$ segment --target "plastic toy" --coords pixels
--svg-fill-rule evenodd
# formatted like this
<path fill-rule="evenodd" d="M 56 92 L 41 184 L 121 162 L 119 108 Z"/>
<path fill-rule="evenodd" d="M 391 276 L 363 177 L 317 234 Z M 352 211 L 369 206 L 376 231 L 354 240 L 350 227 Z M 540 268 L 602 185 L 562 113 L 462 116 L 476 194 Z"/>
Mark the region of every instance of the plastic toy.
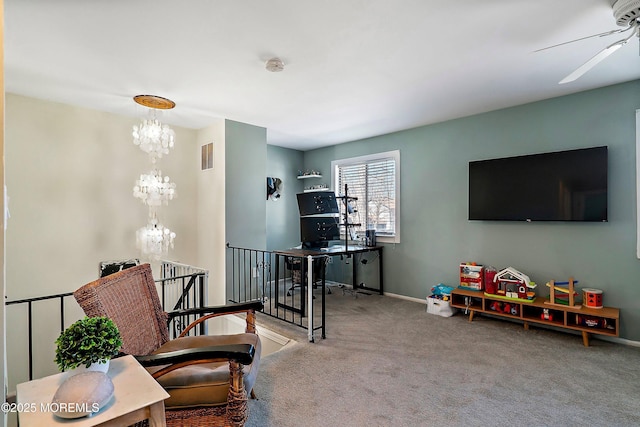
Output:
<path fill-rule="evenodd" d="M 512 267 L 508 267 L 497 273 L 494 277 L 494 284 L 485 288 L 488 290 L 495 291 L 491 294 L 485 290 L 485 293 L 489 296 L 495 295 L 519 301 L 532 301 L 535 297 L 535 292 L 536 284 L 530 280 L 528 276 L 515 269 Z"/>
<path fill-rule="evenodd" d="M 549 301 L 545 301 L 545 304 L 554 305 L 562 305 L 571 307 L 580 308 L 582 305 L 576 305 L 575 296 L 579 294 L 575 293 L 574 285 L 579 282 L 572 277 L 571 276 L 567 282 L 557 282 L 553 280 L 550 281 L 545 285 L 550 288 L 550 292 Z M 558 295 L 555 293 L 563 294 L 565 295 Z"/>
<path fill-rule="evenodd" d="M 491 266 L 485 267 L 484 276 L 485 293 L 492 294 L 496 294 L 497 286 L 494 280 L 497 273 L 497 269 Z"/>
<path fill-rule="evenodd" d="M 455 289 L 451 287 L 445 285 L 441 283 L 439 283 L 439 284 L 431 288 L 432 295 L 446 296 L 450 296 L 451 292 Z"/>
<path fill-rule="evenodd" d="M 501 312 L 502 312 L 502 303 L 501 303 L 497 301 L 492 301 L 490 305 L 490 310 Z"/>
<path fill-rule="evenodd" d="M 603 291 L 598 289 L 588 288 L 583 288 L 583 296 L 582 301 L 584 305 L 588 308 L 603 308 Z"/>
<path fill-rule="evenodd" d="M 549 309 L 543 309 L 543 311 L 540 316 L 542 320 L 547 320 L 552 321 L 553 319 L 553 314 L 549 312 Z"/>
<path fill-rule="evenodd" d="M 503 305 L 502 312 L 506 314 L 510 314 L 516 316 L 518 315 L 518 306 L 514 304 L 506 303 Z"/>
<path fill-rule="evenodd" d="M 484 273 L 484 267 L 474 262 L 469 262 L 460 264 L 460 287 L 462 288 L 480 291 L 484 289 L 484 283 L 483 279 Z"/>
<path fill-rule="evenodd" d="M 585 315 L 576 314 L 576 323 L 579 325 L 595 328 L 600 328 L 613 329 L 613 326 L 607 324 L 607 319 L 603 318 L 594 317 Z"/>

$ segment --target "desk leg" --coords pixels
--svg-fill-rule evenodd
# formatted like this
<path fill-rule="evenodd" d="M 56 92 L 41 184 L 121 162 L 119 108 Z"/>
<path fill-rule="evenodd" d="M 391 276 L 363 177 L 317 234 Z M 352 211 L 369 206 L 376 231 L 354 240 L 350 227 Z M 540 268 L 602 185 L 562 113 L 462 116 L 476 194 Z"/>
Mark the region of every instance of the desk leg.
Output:
<path fill-rule="evenodd" d="M 357 275 L 357 270 L 356 253 L 353 253 L 351 263 L 352 261 L 352 288 L 354 292 L 356 292 L 358 288 Z"/>
<path fill-rule="evenodd" d="M 306 264 L 304 261 L 304 257 L 289 257 L 292 259 L 300 260 L 300 270 L 301 279 L 300 288 L 301 290 L 300 295 L 294 292 L 287 296 L 287 285 L 288 287 L 287 274 L 285 270 L 283 277 L 284 292 L 282 303 L 279 298 L 280 276 L 280 257 L 287 257 L 284 255 L 280 255 L 276 254 L 275 257 L 275 300 L 274 304 L 278 314 L 280 309 L 289 310 L 303 317 L 305 316 L 306 302 L 306 288 L 307 288 L 305 279 L 306 271 Z M 296 296 L 300 298 L 300 303 L 299 308 L 295 307 Z M 293 276 L 291 276 L 291 283 L 292 287 L 295 287 Z"/>
<path fill-rule="evenodd" d="M 308 272 L 306 277 L 307 281 L 308 305 L 308 336 L 309 342 L 314 342 L 314 324 L 313 301 L 313 265 L 314 259 L 310 256 L 307 257 Z M 303 269 L 300 270 L 304 271 L 304 259 L 301 259 Z M 303 282 L 305 277 L 303 273 L 301 282 L 305 283 Z M 301 296 L 305 295 L 301 291 Z M 304 303 L 304 298 L 301 298 L 303 301 Z M 303 314 L 304 316 L 304 309 Z"/>
<path fill-rule="evenodd" d="M 280 256 L 277 254 L 275 254 L 275 287 L 274 291 L 275 295 L 275 303 L 276 301 L 275 309 L 279 308 L 278 304 L 279 300 L 279 275 L 280 271 L 279 266 Z"/>
<path fill-rule="evenodd" d="M 378 250 L 379 258 L 378 256 L 379 266 L 379 291 L 380 295 L 383 295 L 383 251 L 381 246 Z"/>
<path fill-rule="evenodd" d="M 303 318 L 306 312 L 305 301 L 305 289 L 309 282 L 309 277 L 312 277 L 312 273 L 309 273 L 310 269 L 305 262 L 305 258 L 300 258 L 301 273 L 300 282 L 301 286 L 300 299 L 300 314 Z M 295 292 L 292 295 L 292 303 L 295 307 Z"/>
<path fill-rule="evenodd" d="M 322 339 L 326 339 L 325 316 L 325 301 L 326 279 L 326 258 L 322 258 L 319 262 L 322 262 L 322 269 L 321 274 L 322 276 L 321 280 L 322 286 L 321 315 L 322 326 L 321 327 L 321 335 Z"/>

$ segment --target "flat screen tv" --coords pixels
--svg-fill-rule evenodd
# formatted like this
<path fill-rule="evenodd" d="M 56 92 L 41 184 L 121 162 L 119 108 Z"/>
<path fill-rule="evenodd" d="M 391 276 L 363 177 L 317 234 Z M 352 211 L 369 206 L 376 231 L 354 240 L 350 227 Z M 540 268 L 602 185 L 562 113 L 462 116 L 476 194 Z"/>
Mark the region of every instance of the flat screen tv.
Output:
<path fill-rule="evenodd" d="M 301 216 L 324 214 L 334 214 L 339 212 L 335 193 L 331 191 L 314 191 L 312 192 L 297 193 L 297 199 L 300 217 Z"/>
<path fill-rule="evenodd" d="M 607 176 L 608 172 L 608 152 L 606 146 L 590 148 L 469 162 L 469 195 L 468 220 L 515 221 L 579 221 L 607 222 L 608 198 Z"/>
<path fill-rule="evenodd" d="M 337 217 L 330 217 L 309 216 L 300 218 L 300 230 L 302 246 L 305 248 L 316 248 L 327 247 L 330 241 L 336 240 L 340 240 L 340 229 Z"/>

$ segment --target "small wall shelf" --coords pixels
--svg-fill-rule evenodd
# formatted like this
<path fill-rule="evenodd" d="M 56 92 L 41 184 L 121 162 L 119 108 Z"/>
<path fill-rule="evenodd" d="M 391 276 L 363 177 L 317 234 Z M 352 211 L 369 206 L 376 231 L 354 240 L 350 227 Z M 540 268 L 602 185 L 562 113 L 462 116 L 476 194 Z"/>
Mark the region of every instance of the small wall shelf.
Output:
<path fill-rule="evenodd" d="M 327 191 L 331 191 L 326 184 L 320 184 L 318 185 L 314 185 L 306 186 L 303 191 L 304 192 Z M 298 175 L 296 179 L 303 179 L 301 180 L 314 178 L 316 179 L 324 177 L 312 169 L 311 171 Z"/>
<path fill-rule="evenodd" d="M 333 191 L 329 188 L 327 187 L 323 187 L 321 188 L 306 188 L 302 191 L 305 192 L 310 192 L 327 191 Z"/>
<path fill-rule="evenodd" d="M 529 330 L 529 323 L 540 324 L 578 331 L 582 333 L 583 345 L 589 347 L 589 334 L 598 334 L 615 337 L 619 337 L 619 309 L 611 307 L 605 307 L 597 309 L 584 307 L 580 308 L 555 304 L 551 305 L 546 303 L 549 299 L 541 297 L 537 297 L 530 302 L 524 302 L 506 301 L 502 298 L 489 296 L 480 291 L 462 289 L 458 288 L 453 290 L 451 294 L 451 306 L 469 312 L 469 321 L 473 321 L 474 313 L 481 313 L 523 321 L 525 329 Z M 514 311 L 508 313 L 492 310 L 491 307 L 493 302 L 507 303 L 516 307 Z"/>

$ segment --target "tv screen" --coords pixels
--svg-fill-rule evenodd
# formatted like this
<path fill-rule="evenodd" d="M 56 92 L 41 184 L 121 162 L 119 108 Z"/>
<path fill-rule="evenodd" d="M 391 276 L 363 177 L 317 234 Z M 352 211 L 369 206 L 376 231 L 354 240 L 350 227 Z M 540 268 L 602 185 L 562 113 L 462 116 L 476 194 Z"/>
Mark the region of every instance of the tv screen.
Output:
<path fill-rule="evenodd" d="M 316 191 L 312 192 L 297 193 L 297 198 L 300 216 L 324 214 L 334 214 L 339 212 L 337 203 L 335 193 L 331 191 Z"/>
<path fill-rule="evenodd" d="M 331 240 L 340 240 L 340 229 L 337 217 L 317 217 L 312 216 L 300 218 L 300 227 L 301 241 L 304 247 L 326 247 Z"/>
<path fill-rule="evenodd" d="M 469 197 L 468 216 L 469 220 L 528 221 L 591 221 L 600 222 L 607 221 L 608 194 L 607 173 L 608 157 L 607 146 L 599 147 L 469 162 Z"/>

